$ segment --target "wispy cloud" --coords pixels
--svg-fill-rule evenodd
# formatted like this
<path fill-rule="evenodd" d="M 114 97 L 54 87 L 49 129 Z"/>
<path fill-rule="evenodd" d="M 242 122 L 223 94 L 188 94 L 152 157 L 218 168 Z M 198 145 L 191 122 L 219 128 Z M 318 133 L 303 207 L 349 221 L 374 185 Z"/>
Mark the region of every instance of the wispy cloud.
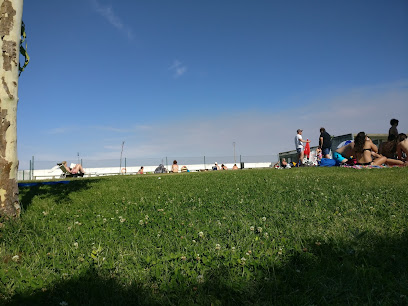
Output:
<path fill-rule="evenodd" d="M 178 78 L 185 74 L 187 71 L 187 67 L 182 63 L 178 60 L 174 60 L 173 64 L 169 67 L 169 70 L 173 72 L 173 76 L 174 78 Z"/>
<path fill-rule="evenodd" d="M 134 133 L 140 131 L 148 130 L 152 127 L 148 125 L 137 125 L 132 127 L 122 128 L 115 127 L 111 126 L 101 126 L 97 125 L 99 126 L 92 126 L 91 128 L 97 131 L 103 131 L 116 133 L 121 134 L 125 134 Z"/>
<path fill-rule="evenodd" d="M 133 131 L 133 129 L 129 128 L 120 128 L 109 126 L 92 126 L 92 129 L 99 131 L 111 132 L 118 133 L 129 133 Z"/>
<path fill-rule="evenodd" d="M 202 118 L 186 119 L 181 121 L 161 123 L 144 132 L 145 140 L 143 145 L 135 144 L 129 139 L 126 152 L 128 157 L 146 156 L 191 156 L 232 154 L 233 150 L 232 143 L 236 141 L 236 148 L 237 154 L 248 155 L 266 155 L 275 156 L 280 152 L 294 150 L 294 137 L 298 128 L 304 129 L 304 138 L 310 139 L 313 145 L 318 145 L 319 130 L 323 125 L 331 135 L 340 135 L 364 131 L 368 133 L 388 133 L 390 118 L 400 119 L 399 132 L 408 132 L 408 121 L 403 121 L 400 115 L 408 113 L 408 89 L 405 83 L 392 84 L 352 89 L 340 93 L 327 95 L 322 99 L 320 93 L 318 99 L 306 100 L 303 108 L 291 109 L 289 104 L 287 110 L 279 112 L 247 111 L 243 110 L 232 115 L 221 114 L 214 116 Z"/>
<path fill-rule="evenodd" d="M 129 39 L 133 39 L 134 35 L 132 29 L 125 25 L 123 21 L 121 19 L 114 11 L 112 7 L 112 6 L 107 5 L 103 5 L 97 0 L 91 0 L 92 5 L 94 10 L 100 15 L 104 18 L 114 27 L 118 30 L 125 34 Z"/>
<path fill-rule="evenodd" d="M 51 129 L 45 132 L 48 134 L 53 135 L 64 134 L 68 134 L 74 132 L 78 130 L 78 128 L 74 127 L 60 127 L 52 129 Z"/>

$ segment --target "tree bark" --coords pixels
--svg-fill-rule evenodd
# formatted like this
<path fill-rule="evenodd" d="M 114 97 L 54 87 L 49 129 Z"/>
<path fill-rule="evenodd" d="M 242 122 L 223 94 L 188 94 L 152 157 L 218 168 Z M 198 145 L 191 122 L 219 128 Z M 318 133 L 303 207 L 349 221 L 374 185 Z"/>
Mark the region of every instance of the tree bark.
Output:
<path fill-rule="evenodd" d="M 23 0 L 0 0 L 0 48 L 2 52 L 0 59 L 0 215 L 10 217 L 19 216 L 20 212 L 17 177 L 18 169 L 17 146 L 17 114 L 18 92 L 19 54 L 23 5 Z"/>

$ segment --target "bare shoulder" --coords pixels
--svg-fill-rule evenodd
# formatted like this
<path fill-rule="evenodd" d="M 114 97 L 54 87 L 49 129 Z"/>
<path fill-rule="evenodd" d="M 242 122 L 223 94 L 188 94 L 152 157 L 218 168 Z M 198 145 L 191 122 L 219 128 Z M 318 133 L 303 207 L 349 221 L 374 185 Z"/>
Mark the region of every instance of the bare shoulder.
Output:
<path fill-rule="evenodd" d="M 408 150 L 408 139 L 403 140 L 405 141 L 400 142 L 397 146 L 397 148 L 402 148 L 400 149 Z"/>

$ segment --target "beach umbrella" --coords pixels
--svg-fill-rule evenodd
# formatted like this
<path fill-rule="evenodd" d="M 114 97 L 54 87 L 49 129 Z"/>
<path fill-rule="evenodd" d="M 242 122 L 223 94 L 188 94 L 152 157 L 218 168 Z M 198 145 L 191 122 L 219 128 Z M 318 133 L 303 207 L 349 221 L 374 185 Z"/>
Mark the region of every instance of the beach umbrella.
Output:
<path fill-rule="evenodd" d="M 310 144 L 311 143 L 307 142 L 304 150 L 304 154 L 307 158 L 308 159 L 309 159 L 310 153 Z"/>

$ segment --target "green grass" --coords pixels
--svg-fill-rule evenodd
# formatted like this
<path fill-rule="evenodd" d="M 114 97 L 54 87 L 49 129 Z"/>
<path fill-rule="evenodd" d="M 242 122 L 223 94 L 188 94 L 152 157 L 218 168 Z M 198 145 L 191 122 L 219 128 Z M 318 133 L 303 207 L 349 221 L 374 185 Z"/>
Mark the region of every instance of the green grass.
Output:
<path fill-rule="evenodd" d="M 67 185 L 41 185 L 19 190 L 24 210 L 19 221 L 2 221 L 0 243 L 0 302 L 13 305 L 58 305 L 63 301 L 70 305 L 155 304 L 175 305 L 284 304 L 402 304 L 408 304 L 408 212 L 407 169 L 398 168 L 361 170 L 332 168 L 303 168 L 287 170 L 274 169 L 162 175 L 124 176 L 73 180 Z"/>

